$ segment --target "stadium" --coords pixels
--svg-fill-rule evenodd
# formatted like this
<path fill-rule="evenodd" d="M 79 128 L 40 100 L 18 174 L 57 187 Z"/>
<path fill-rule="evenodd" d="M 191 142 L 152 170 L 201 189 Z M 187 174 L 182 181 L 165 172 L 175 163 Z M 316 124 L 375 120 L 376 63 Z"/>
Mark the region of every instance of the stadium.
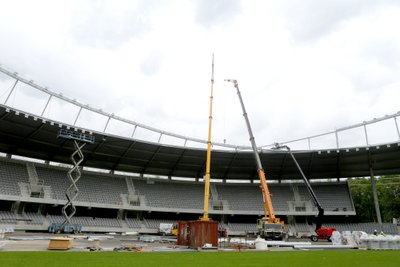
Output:
<path fill-rule="evenodd" d="M 398 104 L 400 80 L 400 1 L 244 1 L 240 0 L 186 1 L 3 1 L 0 10 L 0 267 L 35 266 L 305 266 L 398 266 L 400 261 L 400 132 Z M 211 66 L 211 96 L 209 92 L 210 62 Z M 214 86 L 214 53 L 215 57 L 215 91 Z"/>
<path fill-rule="evenodd" d="M 1 66 L 0 70 L 8 83 L 7 94 L 3 94 L 0 110 L 1 185 L 0 190 L 1 204 L 0 225 L 11 228 L 15 231 L 47 231 L 51 224 L 63 222 L 61 210 L 67 200 L 66 193 L 69 183 L 66 174 L 71 168 L 71 155 L 75 150 L 72 141 L 59 137 L 60 130 L 67 130 L 79 135 L 86 134 L 93 136 L 95 141 L 83 147 L 82 172 L 78 185 L 79 193 L 75 201 L 76 213 L 72 219 L 72 223 L 81 225 L 84 233 L 135 232 L 142 234 L 157 234 L 161 223 L 173 223 L 186 220 L 197 220 L 202 211 L 206 154 L 205 146 L 207 141 L 167 132 L 122 118 L 88 106 L 53 92 Z M 377 230 L 393 235 L 399 234 L 396 223 L 382 223 L 378 205 L 376 222 L 359 223 L 346 177 L 370 177 L 373 181 L 376 176 L 400 174 L 400 135 L 397 120 L 400 112 L 325 133 L 283 143 L 289 145 L 306 142 L 308 149 L 292 150 L 325 210 L 324 225 L 343 231 L 361 230 L 370 234 Z M 255 221 L 262 216 L 263 201 L 251 148 L 221 143 L 213 143 L 209 212 L 212 218 L 232 236 L 245 236 L 249 233 L 257 231 Z M 259 147 L 259 154 L 267 176 L 276 215 L 286 222 L 289 236 L 293 237 L 310 234 L 314 230 L 315 218 L 318 212 L 299 172 L 287 151 L 273 150 L 271 146 Z M 76 107 L 75 123 L 85 111 L 104 118 L 103 131 L 83 128 L 74 124 L 68 124 L 42 116 L 53 99 Z M 8 101 L 22 83 L 26 90 L 38 91 L 47 101 L 38 115 L 8 105 Z M 379 123 L 392 124 L 393 139 L 382 143 L 371 143 L 368 130 Z M 354 129 L 361 129 L 364 135 L 365 145 L 343 147 L 339 137 Z M 131 127 L 131 136 L 120 136 L 107 132 L 108 125 L 115 122 L 124 123 Z M 336 146 L 326 149 L 311 149 L 310 143 L 322 138 L 334 138 Z M 134 133 L 140 128 L 158 135 L 158 141 L 148 141 L 135 138 Z M 162 142 L 164 135 L 180 140 L 181 145 L 169 145 Z"/>

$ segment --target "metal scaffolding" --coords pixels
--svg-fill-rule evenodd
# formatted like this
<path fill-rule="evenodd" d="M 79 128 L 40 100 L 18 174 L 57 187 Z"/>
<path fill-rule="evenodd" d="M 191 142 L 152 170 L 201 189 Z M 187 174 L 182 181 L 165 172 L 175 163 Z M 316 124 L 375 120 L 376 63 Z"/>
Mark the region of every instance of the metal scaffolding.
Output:
<path fill-rule="evenodd" d="M 95 140 L 94 136 L 63 129 L 58 132 L 58 138 L 61 138 L 73 141 L 75 151 L 71 154 L 70 158 L 72 163 L 72 168 L 68 171 L 67 176 L 70 182 L 70 186 L 66 190 L 65 194 L 67 199 L 67 203 L 62 207 L 62 213 L 65 219 L 62 225 L 67 225 L 71 224 L 71 219 L 76 212 L 76 208 L 74 204 L 75 200 L 79 194 L 77 183 L 81 176 L 81 168 L 80 164 L 84 161 L 84 156 L 82 150 L 84 146 L 88 143 L 94 144 Z"/>

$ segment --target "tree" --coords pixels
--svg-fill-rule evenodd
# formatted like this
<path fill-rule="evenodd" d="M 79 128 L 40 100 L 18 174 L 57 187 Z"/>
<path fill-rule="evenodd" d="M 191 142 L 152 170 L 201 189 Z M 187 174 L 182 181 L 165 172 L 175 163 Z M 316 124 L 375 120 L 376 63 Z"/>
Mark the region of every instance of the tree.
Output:
<path fill-rule="evenodd" d="M 400 176 L 383 176 L 376 179 L 377 190 L 382 219 L 383 222 L 391 222 L 393 218 L 400 218 Z M 369 222 L 377 220 L 371 186 L 371 182 L 370 178 L 350 178 L 349 183 L 350 189 L 357 214 L 360 222 Z"/>

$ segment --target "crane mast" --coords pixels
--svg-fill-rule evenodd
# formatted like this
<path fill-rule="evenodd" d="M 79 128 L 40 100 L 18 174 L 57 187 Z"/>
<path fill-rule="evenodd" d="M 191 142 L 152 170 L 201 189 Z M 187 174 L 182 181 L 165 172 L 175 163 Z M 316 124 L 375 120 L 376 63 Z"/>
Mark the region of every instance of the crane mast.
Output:
<path fill-rule="evenodd" d="M 212 61 L 211 83 L 210 105 L 209 116 L 208 141 L 207 142 L 207 150 L 206 167 L 206 171 L 204 179 L 205 184 L 204 191 L 204 203 L 203 216 L 199 219 L 203 221 L 208 221 L 209 219 L 208 215 L 209 203 L 210 181 L 210 176 L 211 154 L 211 139 L 212 121 L 212 117 L 213 97 L 214 75 L 214 56 L 213 54 Z"/>
<path fill-rule="evenodd" d="M 243 114 L 246 124 L 250 138 L 251 145 L 253 150 L 254 157 L 256 162 L 258 176 L 260 180 L 260 186 L 263 194 L 264 202 L 263 210 L 264 212 L 264 218 L 268 218 L 268 223 L 278 223 L 280 222 L 279 218 L 276 218 L 274 210 L 272 203 L 269 189 L 266 181 L 265 172 L 262 166 L 260 158 L 258 152 L 254 136 L 251 127 L 245 107 L 241 95 L 237 81 L 232 79 L 227 79 L 226 82 L 232 82 L 237 91 L 240 103 L 242 108 Z"/>

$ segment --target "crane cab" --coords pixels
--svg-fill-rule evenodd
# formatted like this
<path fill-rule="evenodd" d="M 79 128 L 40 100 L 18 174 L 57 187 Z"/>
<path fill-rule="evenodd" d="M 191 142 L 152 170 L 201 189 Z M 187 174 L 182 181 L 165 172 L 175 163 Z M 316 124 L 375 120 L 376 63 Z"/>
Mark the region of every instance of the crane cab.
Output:
<path fill-rule="evenodd" d="M 285 226 L 283 222 L 280 222 L 278 218 L 277 218 L 275 222 L 270 222 L 269 218 L 267 217 L 263 217 L 265 218 L 258 219 L 257 222 L 257 227 L 259 236 L 266 239 L 273 240 L 284 240 L 285 236 Z"/>

